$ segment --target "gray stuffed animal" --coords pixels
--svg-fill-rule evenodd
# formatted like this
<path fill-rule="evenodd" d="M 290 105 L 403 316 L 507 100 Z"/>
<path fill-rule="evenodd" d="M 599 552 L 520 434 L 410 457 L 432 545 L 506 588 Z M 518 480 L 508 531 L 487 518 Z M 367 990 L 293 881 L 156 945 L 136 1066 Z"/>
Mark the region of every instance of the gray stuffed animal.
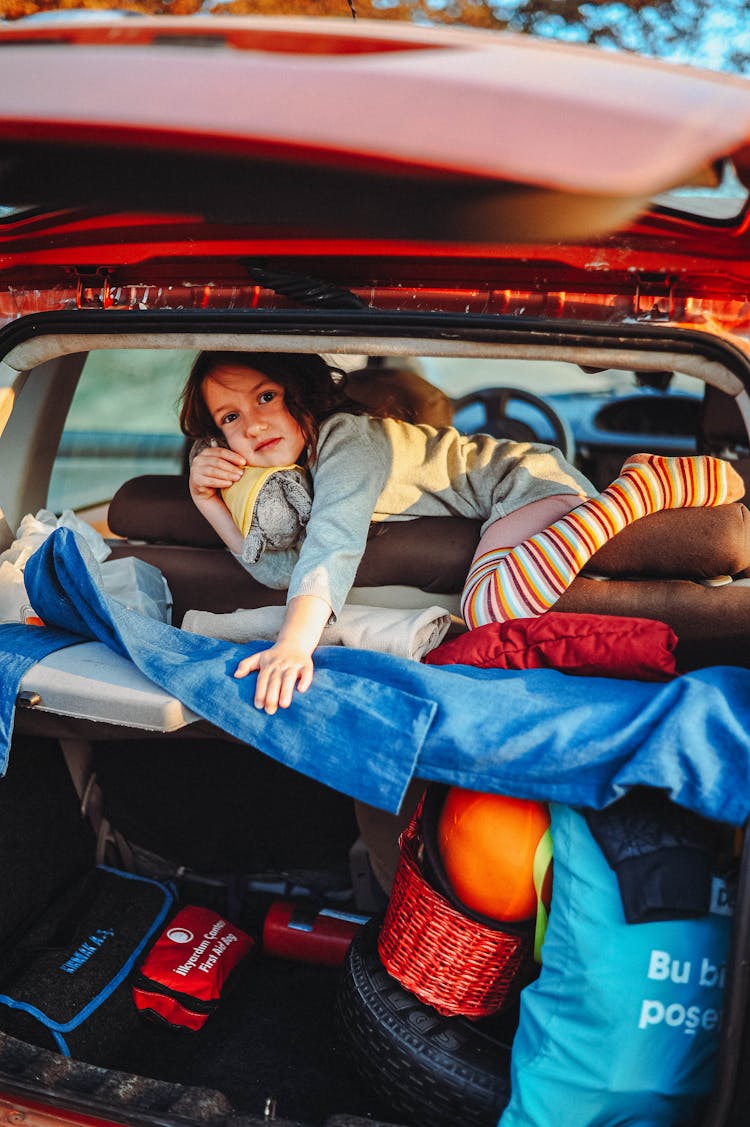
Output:
<path fill-rule="evenodd" d="M 222 494 L 237 524 L 245 533 L 241 559 L 248 564 L 256 564 L 265 551 L 284 551 L 297 547 L 304 538 L 306 525 L 309 519 L 312 505 L 312 484 L 308 473 L 299 466 L 267 471 L 248 467 L 248 471 L 266 475 L 249 512 L 241 494 L 237 502 L 232 500 L 232 490 L 223 490 Z M 188 458 L 191 465 L 197 454 L 207 447 L 217 445 L 216 439 L 195 441 Z"/>
<path fill-rule="evenodd" d="M 280 469 L 269 475 L 261 487 L 255 502 L 250 528 L 245 537 L 242 554 L 242 559 L 251 564 L 256 563 L 263 552 L 287 550 L 296 546 L 304 539 L 306 525 L 309 519 L 312 505 L 312 491 L 308 473 L 301 469 Z"/>

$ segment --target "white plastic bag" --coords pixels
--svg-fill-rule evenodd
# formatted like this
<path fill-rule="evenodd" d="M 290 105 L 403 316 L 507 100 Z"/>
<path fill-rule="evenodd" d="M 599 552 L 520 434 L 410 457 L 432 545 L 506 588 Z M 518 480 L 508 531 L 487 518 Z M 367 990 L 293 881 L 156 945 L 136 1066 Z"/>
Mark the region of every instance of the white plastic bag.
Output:
<path fill-rule="evenodd" d="M 22 518 L 16 533 L 16 538 L 8 549 L 0 553 L 0 563 L 8 562 L 22 570 L 30 556 L 57 527 L 68 527 L 84 538 L 96 559 L 101 563 L 111 554 L 111 550 L 102 536 L 90 525 L 83 521 L 70 510 L 65 510 L 59 518 L 49 510 L 42 509 L 34 516 L 28 513 Z"/>
<path fill-rule="evenodd" d="M 130 609 L 160 621 L 171 622 L 172 597 L 167 582 L 158 568 L 134 557 L 106 560 L 112 551 L 102 536 L 93 528 L 69 510 L 64 511 L 59 518 L 48 510 L 40 510 L 35 516 L 28 514 L 23 517 L 17 531 L 16 539 L 9 548 L 0 554 L 0 622 L 24 622 L 35 615 L 25 589 L 23 573 L 27 560 L 57 527 L 69 527 L 84 539 L 100 565 L 104 592 Z"/>
<path fill-rule="evenodd" d="M 0 565 L 0 623 L 24 623 L 27 617 L 35 614 L 29 603 L 25 588 L 22 569 L 5 560 Z"/>
<path fill-rule="evenodd" d="M 100 567 L 103 587 L 106 593 L 129 609 L 151 618 L 171 623 L 172 596 L 166 580 L 158 568 L 136 557 L 123 557 L 103 562 Z"/>

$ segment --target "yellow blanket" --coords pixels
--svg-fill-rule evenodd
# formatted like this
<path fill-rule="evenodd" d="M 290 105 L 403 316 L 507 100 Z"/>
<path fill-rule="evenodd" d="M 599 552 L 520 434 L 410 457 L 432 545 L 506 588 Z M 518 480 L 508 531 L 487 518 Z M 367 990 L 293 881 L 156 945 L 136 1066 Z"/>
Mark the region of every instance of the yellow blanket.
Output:
<path fill-rule="evenodd" d="M 247 535 L 251 527 L 256 503 L 260 490 L 268 478 L 273 474 L 280 471 L 301 468 L 295 465 L 269 467 L 246 467 L 241 478 L 231 486 L 226 489 L 222 490 L 222 496 L 237 526 L 241 531 L 243 536 Z"/>

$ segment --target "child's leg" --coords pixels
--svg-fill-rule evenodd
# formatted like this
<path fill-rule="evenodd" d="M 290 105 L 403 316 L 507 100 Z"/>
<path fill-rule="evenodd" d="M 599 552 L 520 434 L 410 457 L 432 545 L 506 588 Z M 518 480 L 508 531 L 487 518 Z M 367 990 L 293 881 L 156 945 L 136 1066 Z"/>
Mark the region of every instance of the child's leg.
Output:
<path fill-rule="evenodd" d="M 597 497 L 582 503 L 553 524 L 512 547 L 489 547 L 485 544 L 493 529 L 488 529 L 471 566 L 462 597 L 462 611 L 470 629 L 491 622 L 539 615 L 551 607 L 589 560 L 607 540 L 640 517 L 664 509 L 720 505 L 743 497 L 745 485 L 729 463 L 712 457 L 668 458 L 638 453 L 626 462 L 619 477 Z"/>
<path fill-rule="evenodd" d="M 478 544 L 468 571 L 462 596 L 462 613 L 470 629 L 492 621 L 501 621 L 504 617 L 496 596 L 495 570 L 513 548 L 551 526 L 564 515 L 582 504 L 580 497 L 570 494 L 554 496 L 530 503 L 508 515 L 493 522 L 483 534 Z"/>

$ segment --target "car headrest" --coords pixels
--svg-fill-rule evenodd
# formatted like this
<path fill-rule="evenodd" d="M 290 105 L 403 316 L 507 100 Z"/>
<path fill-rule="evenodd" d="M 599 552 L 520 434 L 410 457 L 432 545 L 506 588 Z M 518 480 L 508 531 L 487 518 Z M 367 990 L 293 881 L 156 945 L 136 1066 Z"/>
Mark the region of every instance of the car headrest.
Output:
<path fill-rule="evenodd" d="M 444 593 L 460 592 L 479 537 L 480 522 L 465 518 L 424 517 L 416 521 L 372 524 L 366 552 L 357 577 L 357 583 L 366 586 L 390 585 L 396 583 Z M 197 548 L 223 547 L 221 540 L 196 508 L 189 494 L 187 479 L 180 475 L 145 475 L 126 482 L 116 493 L 110 504 L 108 524 L 114 534 L 129 541 Z"/>
<path fill-rule="evenodd" d="M 706 451 L 720 453 L 728 449 L 739 448 L 748 449 L 748 434 L 741 414 L 733 397 L 710 385 L 706 385 L 705 392 L 700 414 L 700 431 L 703 447 Z"/>
<path fill-rule="evenodd" d="M 212 527 L 195 506 L 189 492 L 187 477 L 182 475 L 144 475 L 125 482 L 115 494 L 109 505 L 108 526 L 114 534 L 130 540 L 182 545 L 194 547 L 220 547 L 222 542 Z"/>
<path fill-rule="evenodd" d="M 412 423 L 424 423 L 439 428 L 453 425 L 453 405 L 451 399 L 443 392 L 414 371 L 406 368 L 376 368 L 372 367 L 352 372 L 347 375 L 346 390 L 352 399 L 378 414 L 383 414 Z"/>

